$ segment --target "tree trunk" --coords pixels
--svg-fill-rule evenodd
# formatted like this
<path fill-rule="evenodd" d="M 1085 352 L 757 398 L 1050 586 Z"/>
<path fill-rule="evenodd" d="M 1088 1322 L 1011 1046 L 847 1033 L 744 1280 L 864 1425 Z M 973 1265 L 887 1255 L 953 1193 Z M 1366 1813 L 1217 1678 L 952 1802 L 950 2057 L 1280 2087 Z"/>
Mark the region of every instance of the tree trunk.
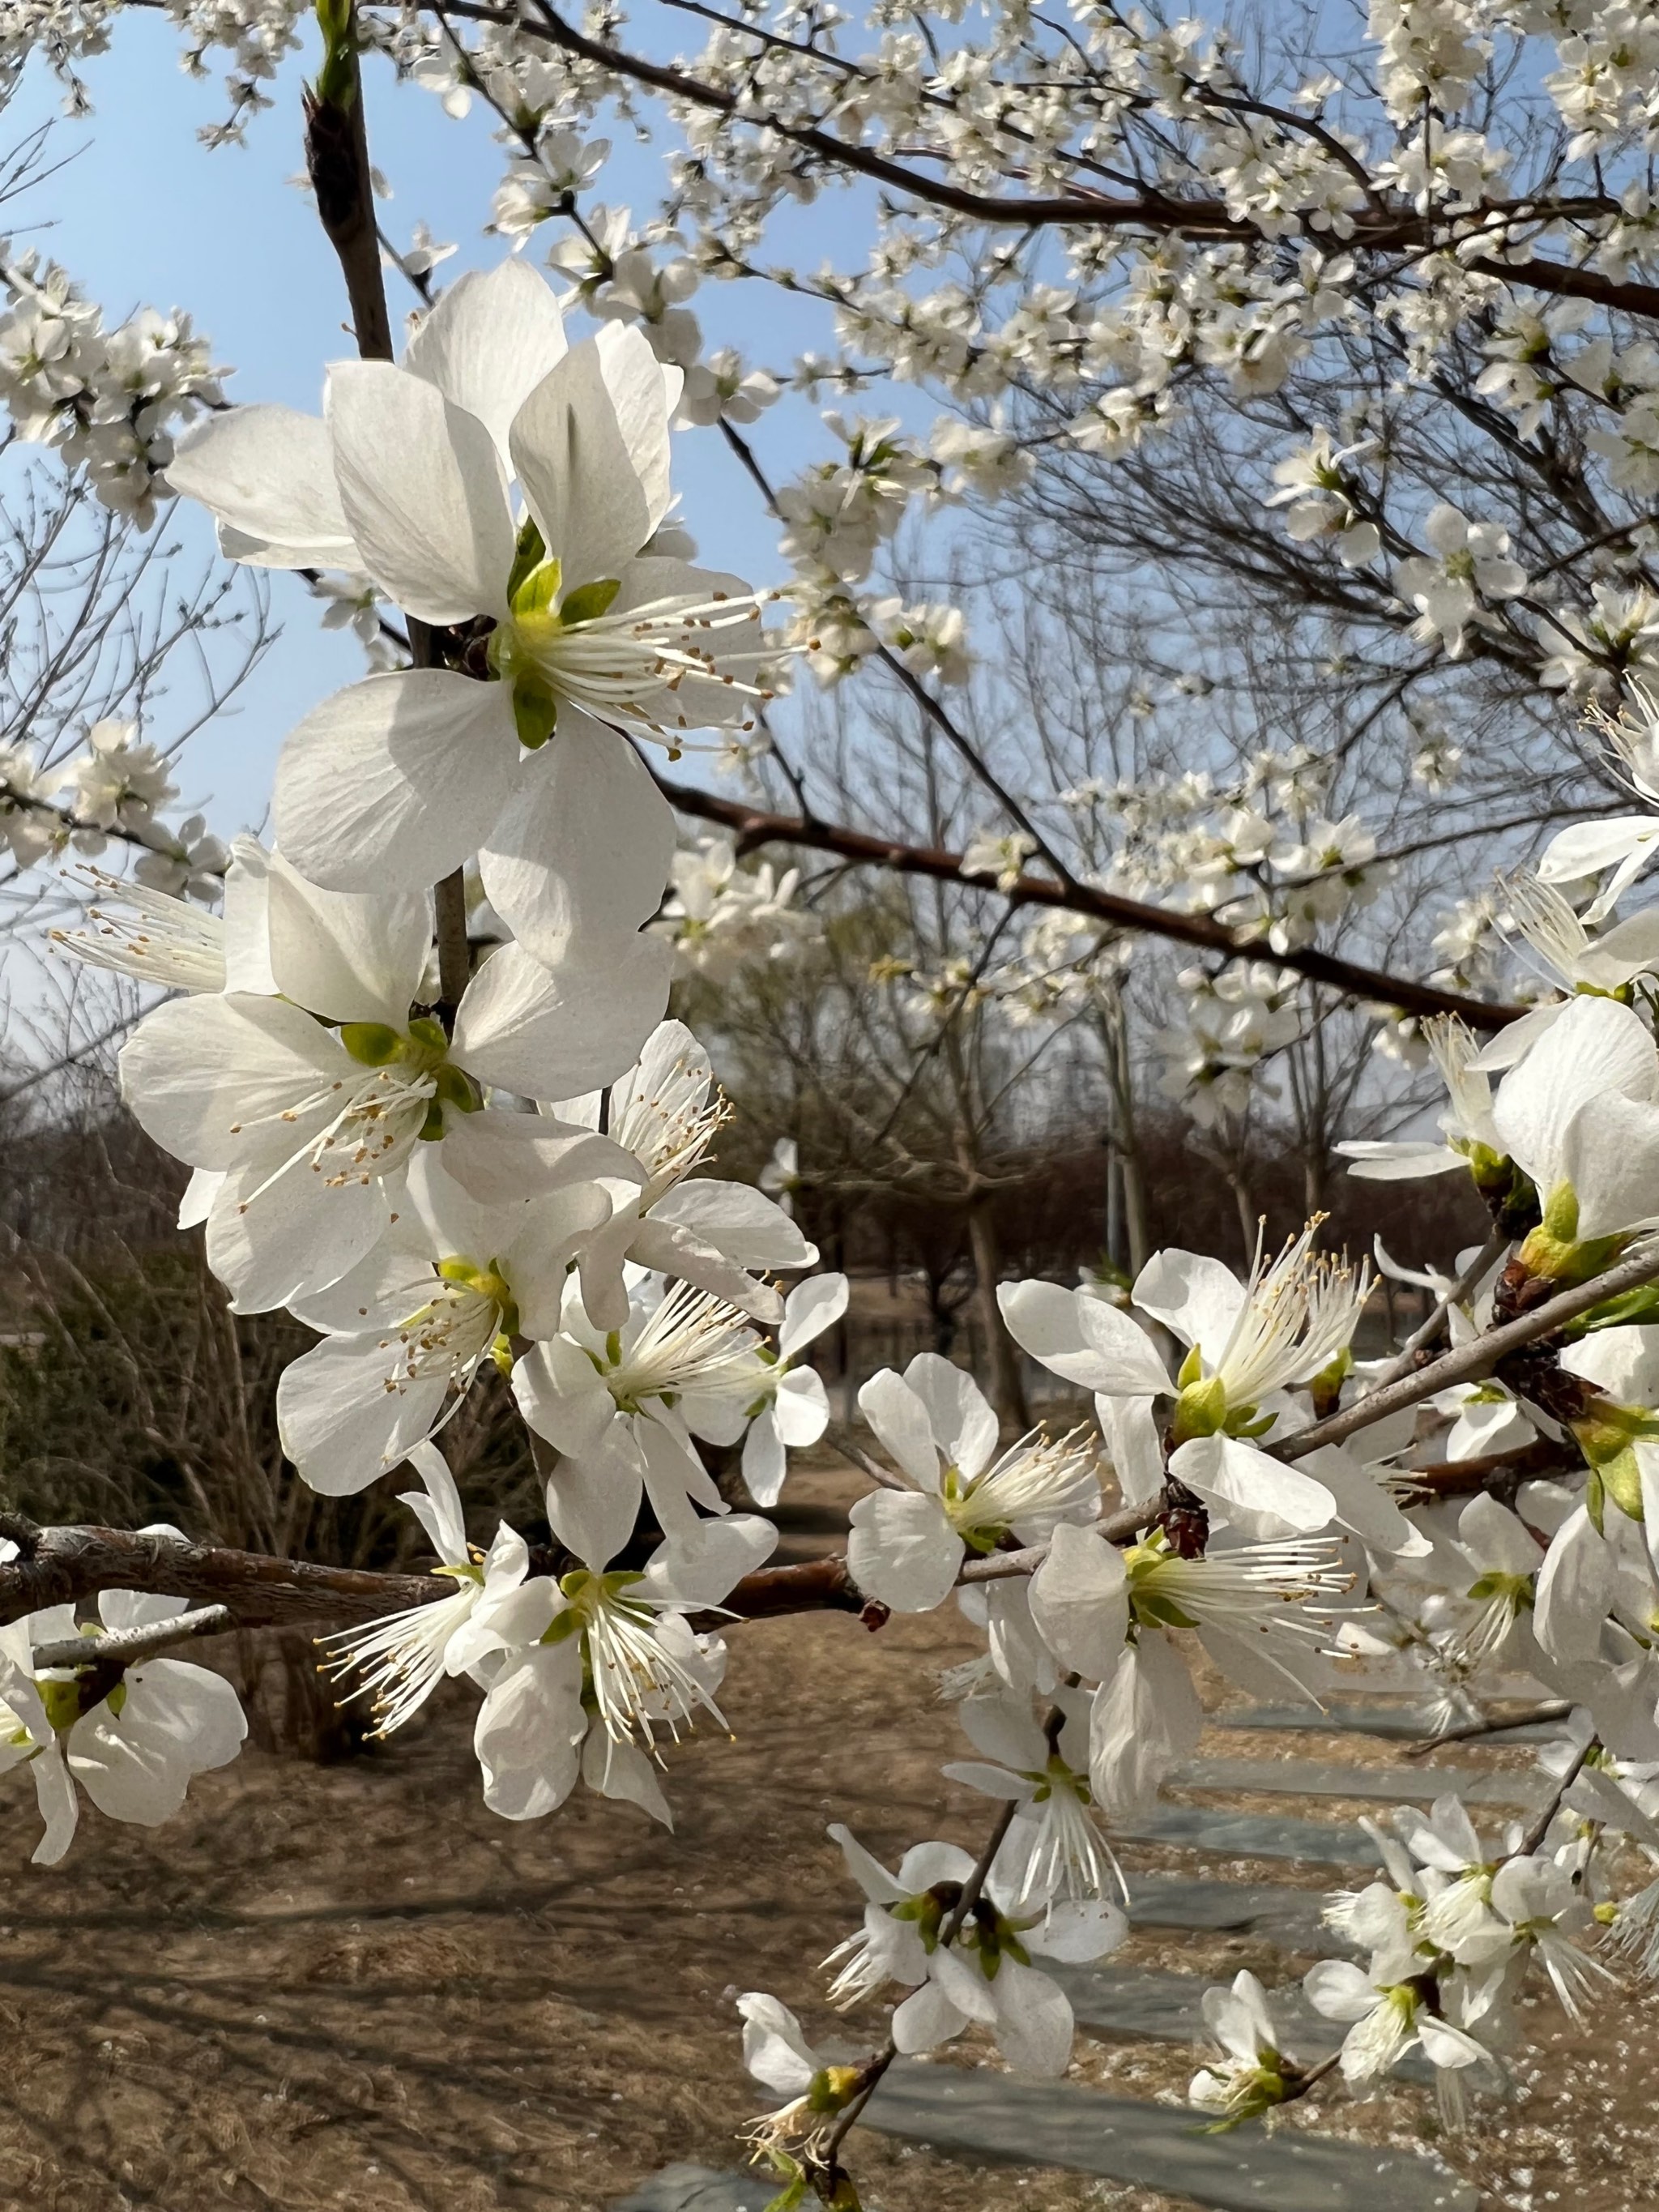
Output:
<path fill-rule="evenodd" d="M 996 1299 L 1000 1273 L 1000 1249 L 989 1200 L 981 1198 L 969 1204 L 968 1223 L 975 1280 L 975 1295 L 987 1342 L 991 1399 L 1002 1421 L 1023 1431 L 1030 1425 L 1017 1348 L 1007 1332 Z"/>

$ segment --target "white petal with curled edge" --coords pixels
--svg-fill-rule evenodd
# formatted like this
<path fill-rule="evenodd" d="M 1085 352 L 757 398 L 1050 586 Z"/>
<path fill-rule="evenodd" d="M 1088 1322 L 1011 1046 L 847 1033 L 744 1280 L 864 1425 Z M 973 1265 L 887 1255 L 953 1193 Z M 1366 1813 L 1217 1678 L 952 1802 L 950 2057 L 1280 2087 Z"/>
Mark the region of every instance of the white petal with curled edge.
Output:
<path fill-rule="evenodd" d="M 1563 1171 L 1578 1199 L 1577 1237 L 1590 1239 L 1651 1223 L 1659 1217 L 1659 1106 L 1611 1093 L 1589 1100 L 1572 1120 L 1563 1152 Z"/>
<path fill-rule="evenodd" d="M 806 2042 L 795 2015 L 776 1998 L 764 1993 L 752 1992 L 738 1996 L 736 2006 L 744 2020 L 743 2055 L 747 2071 L 767 2087 L 791 2098 L 806 2091 L 820 2067 L 817 2057 Z"/>
<path fill-rule="evenodd" d="M 420 620 L 439 625 L 465 622 L 478 615 L 503 617 L 516 541 L 502 467 L 492 435 L 475 416 L 449 403 L 434 385 L 385 362 L 336 362 L 329 369 L 325 405 L 343 508 L 367 569 L 396 604 Z"/>
<path fill-rule="evenodd" d="M 895 2046 L 902 2055 L 915 2056 L 926 2053 L 960 2033 L 968 2024 L 967 2018 L 934 1982 L 929 1980 L 911 1993 L 896 2009 L 890 2027 Z"/>
<path fill-rule="evenodd" d="M 487 1084 L 539 1101 L 555 1101 L 608 1083 L 629 1066 L 665 1006 L 673 962 L 673 945 L 665 939 L 639 936 L 592 964 L 568 960 L 555 967 L 544 966 L 518 944 L 504 945 L 489 957 L 470 982 L 457 1014 L 451 1052 L 455 1060 Z"/>
<path fill-rule="evenodd" d="M 510 440 L 513 465 L 550 553 L 562 562 L 563 591 L 600 579 L 620 580 L 623 570 L 647 541 L 666 508 L 668 495 L 668 422 L 659 371 L 643 331 L 612 324 L 571 350 L 529 395 L 514 423 Z"/>
<path fill-rule="evenodd" d="M 642 1472 L 619 1422 L 612 1431 L 623 1434 L 622 1448 L 611 1449 L 607 1442 L 589 1455 L 562 1456 L 545 1485 L 545 1502 L 550 1525 L 559 1540 L 596 1571 L 602 1571 L 629 1540 L 639 1515 L 644 1492 Z"/>
<path fill-rule="evenodd" d="M 1659 1077 L 1659 1058 L 1650 1033 L 1633 1011 L 1606 998 L 1575 998 L 1499 1087 L 1492 1111 L 1497 1129 L 1509 1153 L 1537 1183 L 1541 1198 L 1547 1199 L 1565 1173 L 1569 1128 L 1577 1113 L 1590 1101 L 1610 1092 L 1638 1100 L 1651 1099 Z"/>
<path fill-rule="evenodd" d="M 772 1408 L 769 1407 L 754 1419 L 744 1438 L 739 1467 L 744 1483 L 754 1502 L 766 1510 L 775 1504 L 781 1492 L 787 1473 L 786 1449 Z"/>
<path fill-rule="evenodd" d="M 1073 1523 L 1060 1522 L 1053 1530 L 1047 1555 L 1030 1578 L 1031 1613 L 1048 1648 L 1063 1668 L 1098 1683 L 1110 1674 L 1121 1655 L 1129 1621 L 1125 1571 L 1121 1555 L 1096 1532 Z"/>
<path fill-rule="evenodd" d="M 902 1471 L 920 1488 L 937 1494 L 940 1481 L 939 1454 L 927 1408 L 908 1383 L 889 1368 L 869 1378 L 858 1391 L 858 1407 L 881 1443 Z"/>
<path fill-rule="evenodd" d="M 1098 1804 L 1108 1814 L 1134 1812 L 1151 1803 L 1175 1767 L 1195 1749 L 1203 1727 L 1203 1711 L 1183 1659 L 1160 1631 L 1142 1628 L 1137 1644 L 1126 1646 L 1118 1664 L 1096 1696 L 1091 1718 L 1091 1784 Z"/>
<path fill-rule="evenodd" d="M 939 1605 L 952 1588 L 965 1552 L 962 1540 L 949 1526 L 937 1500 L 926 1495 L 879 1490 L 859 1498 L 851 1508 L 848 1569 L 860 1590 L 899 1612 L 927 1612 Z"/>
<path fill-rule="evenodd" d="M 578 936 L 586 954 L 639 929 L 657 912 L 667 882 L 677 837 L 672 810 L 628 740 L 572 708 L 562 708 L 556 735 L 526 762 L 500 817 L 480 840 L 479 868 L 486 895 L 521 944 L 540 958 L 556 963 Z"/>
<path fill-rule="evenodd" d="M 477 683 L 447 671 L 411 670 L 373 676 L 325 700 L 297 725 L 283 749 L 275 775 L 274 807 L 280 848 L 304 876 L 326 888 L 343 891 L 417 891 L 460 866 L 494 828 L 511 794 L 520 755 L 509 695 L 501 684 Z"/>
<path fill-rule="evenodd" d="M 582 1778 L 589 1789 L 610 1799 L 632 1803 L 672 1832 L 675 1823 L 652 1759 L 633 1742 L 614 1742 L 601 1727 L 591 1727 L 582 1748 Z"/>
<path fill-rule="evenodd" d="M 1224 1263 L 1210 1256 L 1172 1248 L 1156 1254 L 1141 1271 L 1132 1292 L 1135 1304 L 1172 1329 L 1185 1343 L 1199 1346 L 1212 1365 L 1220 1358 L 1247 1296 L 1245 1287 Z"/>
<path fill-rule="evenodd" d="M 787 1373 L 778 1386 L 774 1409 L 776 1425 L 783 1442 L 792 1449 L 803 1449 L 818 1441 L 828 1425 L 830 1410 L 827 1394 L 821 1378 L 811 1370 Z"/>
<path fill-rule="evenodd" d="M 418 1518 L 441 1561 L 452 1564 L 464 1563 L 468 1556 L 465 1516 L 453 1474 L 436 1444 L 423 1441 L 411 1447 L 405 1457 L 422 1479 L 422 1491 L 398 1493 L 399 1502 L 407 1504 Z"/>
<path fill-rule="evenodd" d="M 176 1225 L 181 1230 L 200 1225 L 207 1218 L 223 1179 L 223 1170 L 198 1168 L 193 1170 L 180 1200 Z"/>
<path fill-rule="evenodd" d="M 899 1901 L 907 1894 L 902 1884 L 863 1846 L 843 1823 L 830 1823 L 825 1832 L 842 1850 L 850 1874 L 869 1899 L 880 1905 Z"/>
<path fill-rule="evenodd" d="M 514 1398 L 529 1425 L 562 1454 L 588 1458 L 598 1452 L 615 1418 L 615 1404 L 583 1348 L 570 1339 L 561 1335 L 537 1344 L 514 1365 L 512 1384 Z"/>
<path fill-rule="evenodd" d="M 245 840 L 239 848 L 237 863 L 244 878 L 263 875 L 270 972 L 275 988 L 284 998 L 332 1022 L 380 1021 L 403 1029 L 424 976 L 432 937 L 430 902 L 424 890 L 378 895 L 327 891 L 300 875 L 283 854 L 265 852 Z"/>
<path fill-rule="evenodd" d="M 678 1278 L 727 1301 L 757 1319 L 770 1323 L 780 1319 L 783 1302 L 770 1286 L 757 1281 L 739 1264 L 689 1231 L 653 1214 L 636 1220 L 628 1238 L 626 1257 L 630 1264 Z M 597 1326 L 619 1326 L 625 1316 L 618 1309 L 615 1323 L 605 1323 L 602 1314 L 613 1310 L 608 1301 L 614 1297 L 627 1303 L 620 1273 L 590 1265 L 591 1247 L 582 1256 L 584 1300 L 590 1317 Z M 589 1276 L 592 1276 L 596 1295 L 589 1297 Z"/>
<path fill-rule="evenodd" d="M 401 1389 L 386 1387 L 400 1373 L 403 1348 L 395 1337 L 388 1350 L 379 1335 L 327 1339 L 285 1368 L 278 1385 L 276 1402 L 279 1432 L 284 1451 L 310 1489 L 328 1496 L 354 1495 L 398 1464 L 428 1434 L 443 1407 L 448 1381 L 441 1372 L 404 1382 Z"/>
<path fill-rule="evenodd" d="M 42 1865 L 57 1864 L 64 1858 L 73 1839 L 78 1820 L 78 1803 L 59 1741 L 52 1740 L 30 1762 L 39 1808 L 46 1830 L 31 1856 L 31 1863 Z"/>
<path fill-rule="evenodd" d="M 475 1725 L 474 1748 L 483 1771 L 484 1802 L 496 1814 L 513 1820 L 539 1818 L 556 1809 L 570 1794 L 580 1771 L 580 1747 L 588 1723 L 581 1703 L 580 1639 L 573 1637 L 556 1645 L 538 1645 L 514 1660 L 486 1694 Z"/>
<path fill-rule="evenodd" d="M 1064 2074 L 1070 2060 L 1074 2027 L 1073 2008 L 1056 1981 L 1040 1970 L 1005 1958 L 998 1973 L 995 1987 L 998 2011 L 994 2033 L 1001 2053 L 1015 2074 L 1047 2080 Z"/>
<path fill-rule="evenodd" d="M 652 1220 L 667 1221 L 746 1268 L 794 1269 L 811 1266 L 817 1255 L 793 1219 L 771 1200 L 749 1184 L 701 1177 L 680 1183 L 665 1194 L 652 1208 Z"/>
<path fill-rule="evenodd" d="M 1540 1646 L 1553 1657 L 1565 1662 L 1594 1662 L 1600 1656 L 1603 1628 L 1616 1583 L 1616 1565 L 1612 1550 L 1581 1505 L 1565 1521 L 1552 1540 L 1535 1586 L 1534 1631 Z"/>
<path fill-rule="evenodd" d="M 998 1418 L 971 1376 L 937 1353 L 926 1352 L 915 1356 L 905 1370 L 904 1382 L 925 1407 L 934 1443 L 947 1462 L 970 1481 L 982 1473 L 995 1454 L 999 1437 Z"/>
<path fill-rule="evenodd" d="M 1011 1334 L 1020 1346 L 1052 1371 L 1085 1389 L 1101 1393 L 1153 1395 L 1170 1389 L 1170 1381 L 1150 1340 L 1127 1315 L 1085 1294 L 1049 1282 L 1036 1279 L 998 1286 L 998 1304 Z"/>
<path fill-rule="evenodd" d="M 1103 1898 L 1060 1901 L 1050 1906 L 1041 1923 L 1025 1934 L 1025 1945 L 1036 1954 L 1072 1963 L 1087 1963 L 1109 1954 L 1126 1940 L 1129 1931 L 1127 1917 L 1120 1906 Z"/>
<path fill-rule="evenodd" d="M 467 271 L 448 288 L 411 337 L 404 357 L 404 369 L 435 386 L 449 401 L 484 423 L 506 464 L 512 422 L 526 398 L 568 349 L 558 302 L 547 282 L 526 260 L 510 258 L 488 271 Z"/>
<path fill-rule="evenodd" d="M 1170 1461 L 1170 1472 L 1244 1532 L 1269 1539 L 1289 1533 L 1306 1533 L 1326 1528 L 1336 1516 L 1335 1499 L 1326 1486 L 1238 1440 L 1217 1435 L 1192 1440 L 1180 1446 Z"/>
<path fill-rule="evenodd" d="M 653 1556 L 644 1575 L 644 1593 L 691 1607 L 718 1606 L 738 1582 L 763 1565 L 776 1547 L 779 1534 L 773 1524 L 757 1514 L 731 1514 L 720 1518 L 698 1521 L 687 1538 L 669 1538 Z"/>
<path fill-rule="evenodd" d="M 211 416 L 181 439 L 166 474 L 171 489 L 203 503 L 232 537 L 234 558 L 254 566 L 358 570 L 364 565 L 340 501 L 331 441 L 322 420 L 281 405 L 263 404 L 235 408 Z"/>
<path fill-rule="evenodd" d="M 798 1285 L 789 1292 L 779 1338 L 779 1351 L 782 1357 L 788 1359 L 841 1319 L 848 1307 L 851 1287 L 845 1273 L 828 1272 Z"/>
<path fill-rule="evenodd" d="M 1150 1500 L 1161 1487 L 1164 1471 L 1164 1447 L 1152 1412 L 1152 1400 L 1143 1397 L 1117 1397 L 1097 1394 L 1094 1401 L 1107 1456 L 1125 1503 L 1134 1506 Z"/>
<path fill-rule="evenodd" d="M 1613 866 L 1659 842 L 1659 817 L 1646 815 L 1576 823 L 1553 837 L 1539 863 L 1538 873 L 1542 881 L 1559 884 L 1577 881 Z"/>
<path fill-rule="evenodd" d="M 479 1112 L 447 1115 L 441 1149 L 443 1168 L 462 1190 L 485 1208 L 510 1206 L 537 1193 L 599 1176 L 621 1190 L 639 1183 L 642 1173 L 636 1159 L 597 1132 L 540 1115 L 490 1109 Z M 601 1323 L 590 1305 L 590 1316 L 601 1326 L 621 1326 L 621 1320 Z"/>
<path fill-rule="evenodd" d="M 1439 1175 L 1468 1166 L 1466 1158 L 1449 1146 L 1430 1141 L 1352 1140 L 1342 1141 L 1334 1149 L 1349 1162 L 1348 1173 L 1357 1178 L 1374 1180 L 1405 1180 Z"/>
<path fill-rule="evenodd" d="M 1340 1446 L 1328 1445 L 1308 1455 L 1300 1464 L 1330 1492 L 1335 1503 L 1336 1520 L 1372 1548 L 1402 1558 L 1425 1558 L 1432 1553 L 1434 1544 L 1401 1510 L 1381 1482 Z"/>

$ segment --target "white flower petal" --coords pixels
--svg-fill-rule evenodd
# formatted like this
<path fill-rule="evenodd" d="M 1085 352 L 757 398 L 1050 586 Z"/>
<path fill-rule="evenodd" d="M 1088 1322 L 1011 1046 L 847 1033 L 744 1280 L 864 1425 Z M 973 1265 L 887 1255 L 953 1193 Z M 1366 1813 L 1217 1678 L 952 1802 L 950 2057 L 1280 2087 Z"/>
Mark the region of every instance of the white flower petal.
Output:
<path fill-rule="evenodd" d="M 636 931 L 657 912 L 669 877 L 676 836 L 672 812 L 627 739 L 573 708 L 564 708 L 555 737 L 525 762 L 507 803 L 478 836 L 480 872 L 487 896 L 526 949 L 550 963 L 562 957 L 573 938 L 580 936 L 586 951 Z"/>
<path fill-rule="evenodd" d="M 509 257 L 488 271 L 467 271 L 448 288 L 411 337 L 404 358 L 404 370 L 434 384 L 452 403 L 483 422 L 505 461 L 513 421 L 526 399 L 568 350 L 560 308 L 550 285 L 526 260 Z"/>
<path fill-rule="evenodd" d="M 237 560 L 256 566 L 360 570 L 363 563 L 342 507 L 335 477 L 331 443 L 323 421 L 279 404 L 240 406 L 210 416 L 181 439 L 166 474 L 172 489 L 200 501 L 234 537 L 225 549 Z"/>
<path fill-rule="evenodd" d="M 325 404 L 342 505 L 367 569 L 398 605 L 421 620 L 440 625 L 506 614 L 506 586 L 514 557 L 515 537 L 501 465 L 491 434 L 475 416 L 450 404 L 434 386 L 389 363 L 362 361 L 336 363 L 330 368 Z"/>
<path fill-rule="evenodd" d="M 410 670 L 373 676 L 325 700 L 293 730 L 278 760 L 273 802 L 279 845 L 308 879 L 340 891 L 416 891 L 461 866 L 494 829 L 511 793 L 521 755 L 507 689 L 444 671 Z"/>
<path fill-rule="evenodd" d="M 484 1081 L 523 1097 L 551 1102 L 607 1084 L 628 1068 L 665 1006 L 673 957 L 672 943 L 656 937 L 638 937 L 590 965 L 568 960 L 556 967 L 544 966 L 517 943 L 493 951 L 470 982 L 457 1014 L 452 1050 L 454 1060 Z"/>

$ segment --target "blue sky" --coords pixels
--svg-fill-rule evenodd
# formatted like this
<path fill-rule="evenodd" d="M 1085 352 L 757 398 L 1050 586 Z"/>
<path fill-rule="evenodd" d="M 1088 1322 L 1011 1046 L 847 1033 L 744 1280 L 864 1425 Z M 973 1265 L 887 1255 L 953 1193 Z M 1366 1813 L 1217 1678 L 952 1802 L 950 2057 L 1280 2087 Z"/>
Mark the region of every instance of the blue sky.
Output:
<path fill-rule="evenodd" d="M 228 395 L 317 408 L 324 363 L 348 350 L 341 281 L 305 193 L 291 181 L 302 168 L 299 88 L 313 56 L 291 57 L 275 88 L 276 106 L 251 123 L 246 146 L 209 150 L 197 136 L 227 112 L 220 68 L 198 81 L 179 68 L 179 34 L 165 16 L 134 9 L 114 21 L 112 49 L 82 65 L 94 109 L 86 119 L 61 118 L 62 88 L 37 62 L 5 114 L 6 143 L 53 118 L 48 157 L 67 164 L 1 216 L 14 234 L 63 262 L 113 324 L 143 304 L 189 312 L 232 375 Z M 397 83 L 389 65 L 369 58 L 367 97 L 373 155 L 394 190 L 380 213 L 389 235 L 407 241 L 418 219 L 460 250 L 439 272 L 443 280 L 500 257 L 500 242 L 481 235 L 505 159 L 481 106 L 460 124 L 447 117 L 429 92 Z M 348 636 L 322 631 L 304 587 L 276 578 L 272 602 L 284 633 L 253 685 L 196 745 L 182 779 L 189 802 L 207 804 L 216 828 L 228 831 L 260 819 L 281 737 L 311 703 L 363 672 L 361 652 Z M 704 558 L 763 581 L 778 577 L 774 537 L 757 496 L 713 430 L 690 430 L 677 440 L 676 487 Z M 766 286 L 705 286 L 696 301 L 711 343 L 734 343 L 773 367 L 825 335 L 805 310 Z M 625 125 L 597 191 L 644 214 L 659 191 L 655 156 L 630 142 Z M 781 468 L 796 467 L 811 417 L 786 403 L 759 425 L 759 441 Z M 204 559 L 212 554 L 211 532 L 194 513 L 179 517 L 175 532 Z M 406 287 L 388 273 L 394 319 L 410 304 Z"/>

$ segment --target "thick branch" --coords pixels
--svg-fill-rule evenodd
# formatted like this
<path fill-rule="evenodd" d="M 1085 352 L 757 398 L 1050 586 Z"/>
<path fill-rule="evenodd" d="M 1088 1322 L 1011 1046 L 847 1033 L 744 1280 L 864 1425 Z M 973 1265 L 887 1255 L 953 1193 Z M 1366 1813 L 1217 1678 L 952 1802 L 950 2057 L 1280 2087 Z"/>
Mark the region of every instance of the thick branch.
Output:
<path fill-rule="evenodd" d="M 323 1628 L 350 1625 L 453 1595 L 453 1580 L 433 1574 L 399 1574 L 329 1567 L 158 1535 L 86 1525 L 35 1528 L 12 1520 L 4 1531 L 20 1542 L 20 1556 L 0 1565 L 0 1621 L 9 1621 L 48 1606 L 76 1602 L 112 1588 L 180 1596 L 228 1608 L 226 1626 L 305 1622 Z M 740 1581 L 720 1610 L 694 1616 L 699 1628 L 714 1628 L 727 1618 L 756 1619 L 827 1609 L 863 1613 L 867 1603 L 848 1576 L 844 1557 L 833 1555 L 799 1565 L 764 1568 Z"/>
<path fill-rule="evenodd" d="M 1265 940 L 1231 930 L 1212 916 L 1170 909 L 1076 882 L 1062 884 L 1041 877 L 1024 875 L 1006 892 L 993 878 L 964 873 L 961 855 L 944 849 L 921 847 L 797 817 L 773 814 L 659 776 L 659 787 L 677 810 L 733 830 L 744 848 L 773 842 L 824 851 L 859 863 L 953 882 L 1018 905 L 1042 905 L 1085 914 L 1115 927 L 1165 938 L 1228 957 L 1256 959 L 1360 999 L 1419 1015 L 1455 1015 L 1474 1028 L 1492 1030 L 1518 1018 L 1523 1008 L 1476 1000 L 1367 967 L 1310 947 L 1278 953 Z"/>

